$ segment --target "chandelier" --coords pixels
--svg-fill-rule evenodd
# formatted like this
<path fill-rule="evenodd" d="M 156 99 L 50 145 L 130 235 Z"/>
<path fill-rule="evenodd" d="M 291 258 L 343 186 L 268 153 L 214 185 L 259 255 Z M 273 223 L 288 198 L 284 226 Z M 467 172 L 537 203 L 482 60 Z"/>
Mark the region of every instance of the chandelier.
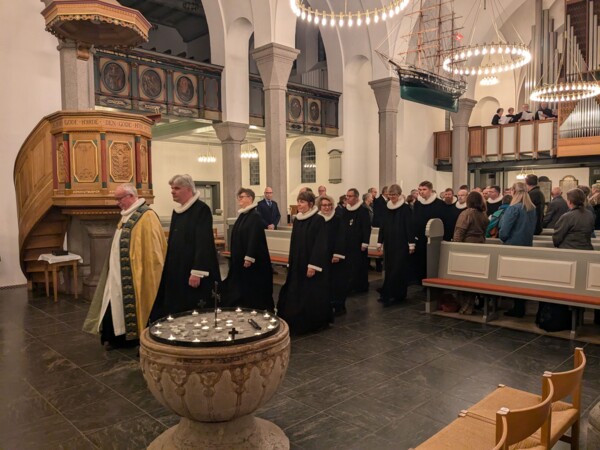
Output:
<path fill-rule="evenodd" d="M 575 101 L 584 99 L 594 97 L 600 94 L 600 85 L 595 82 L 580 81 L 582 82 L 566 82 L 553 84 L 551 85 L 547 84 L 535 89 L 530 95 L 530 99 L 533 101 L 553 103 L 558 102 L 564 102 Z"/>
<path fill-rule="evenodd" d="M 208 164 L 212 164 L 216 163 L 216 158 L 212 153 L 210 150 L 210 144 L 208 144 L 208 148 L 206 152 L 202 153 L 197 159 L 199 163 Z"/>
<path fill-rule="evenodd" d="M 365 10 L 347 11 L 345 7 L 343 11 L 332 11 L 330 12 L 313 9 L 305 4 L 305 0 L 290 0 L 291 7 L 296 16 L 308 22 L 317 25 L 326 25 L 344 27 L 344 25 L 351 27 L 355 24 L 360 27 L 363 22 L 367 25 L 381 21 L 385 21 L 388 18 L 392 18 L 406 8 L 410 0 L 392 0 L 382 1 L 386 5 L 370 10 Z M 344 5 L 348 4 L 345 0 Z"/>
<path fill-rule="evenodd" d="M 490 75 L 483 77 L 480 82 L 480 85 L 487 86 L 491 86 L 499 84 L 499 80 L 495 75 L 489 76 Z"/>
<path fill-rule="evenodd" d="M 245 151 L 243 148 L 240 155 L 242 159 L 246 159 L 250 160 L 259 158 L 259 155 L 257 150 L 253 148 L 251 150 L 249 143 L 247 143 Z"/>
<path fill-rule="evenodd" d="M 482 0 L 477 0 L 474 4 L 465 21 L 465 27 L 467 22 L 471 22 L 471 31 L 469 43 L 462 47 L 445 52 L 442 67 L 445 71 L 462 76 L 492 76 L 517 69 L 529 63 L 532 58 L 529 48 L 523 43 L 509 43 L 501 36 L 497 22 L 500 15 L 500 11 L 503 7 L 500 0 Z M 485 33 L 489 29 L 495 30 L 495 41 L 489 43 L 474 43 L 473 39 L 478 25 L 483 25 Z M 479 17 L 481 13 L 488 14 L 490 23 L 488 28 L 486 21 Z M 521 39 L 517 31 L 513 26 L 515 33 Z M 486 7 L 489 1 L 490 9 Z"/>

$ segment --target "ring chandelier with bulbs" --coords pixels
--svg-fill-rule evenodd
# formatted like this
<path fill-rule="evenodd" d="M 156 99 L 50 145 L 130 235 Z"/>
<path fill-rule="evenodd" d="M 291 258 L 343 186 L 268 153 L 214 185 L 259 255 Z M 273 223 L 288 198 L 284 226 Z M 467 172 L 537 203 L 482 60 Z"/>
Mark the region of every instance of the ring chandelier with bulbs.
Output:
<path fill-rule="evenodd" d="M 594 97 L 600 94 L 600 85 L 596 82 L 578 81 L 580 82 L 566 82 L 549 85 L 544 85 L 536 89 L 531 93 L 530 98 L 533 101 L 546 102 L 550 103 L 576 101 L 588 98 Z"/>
<path fill-rule="evenodd" d="M 391 18 L 398 14 L 405 9 L 410 0 L 389 0 L 387 5 L 375 9 L 362 11 L 336 12 L 319 11 L 318 9 L 313 9 L 309 6 L 305 5 L 304 0 L 290 0 L 292 9 L 296 16 L 308 22 L 317 25 L 326 25 L 343 27 L 345 26 L 352 27 L 353 25 L 360 26 L 364 23 L 368 25 Z"/>
<path fill-rule="evenodd" d="M 499 84 L 499 79 L 494 75 L 490 75 L 483 77 L 480 82 L 480 85 L 487 86 L 491 86 Z"/>
<path fill-rule="evenodd" d="M 461 48 L 446 54 L 442 66 L 445 71 L 450 72 L 456 75 L 468 76 L 485 75 L 492 75 L 517 69 L 529 63 L 532 58 L 531 53 L 527 46 L 520 44 L 493 43 L 491 44 L 477 44 Z M 469 60 L 482 56 L 495 57 L 499 58 L 480 65 L 469 65 Z"/>

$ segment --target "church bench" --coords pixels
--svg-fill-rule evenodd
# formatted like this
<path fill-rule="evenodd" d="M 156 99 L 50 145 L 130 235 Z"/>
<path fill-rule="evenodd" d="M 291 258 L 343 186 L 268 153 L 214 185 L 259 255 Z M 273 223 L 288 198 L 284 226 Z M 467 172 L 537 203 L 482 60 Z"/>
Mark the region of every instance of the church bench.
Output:
<path fill-rule="evenodd" d="M 600 254 L 595 251 L 560 249 L 555 248 L 508 246 L 490 243 L 482 244 L 443 242 L 443 226 L 438 218 L 428 222 L 427 231 L 428 241 L 427 278 L 422 281 L 427 290 L 426 311 L 430 313 L 437 309 L 437 293 L 441 290 L 452 290 L 562 304 L 572 307 L 572 322 L 571 337 L 575 338 L 577 328 L 581 321 L 581 312 L 583 308 L 600 309 Z M 489 301 L 485 301 L 483 321 L 493 320 L 493 316 L 490 312 Z"/>

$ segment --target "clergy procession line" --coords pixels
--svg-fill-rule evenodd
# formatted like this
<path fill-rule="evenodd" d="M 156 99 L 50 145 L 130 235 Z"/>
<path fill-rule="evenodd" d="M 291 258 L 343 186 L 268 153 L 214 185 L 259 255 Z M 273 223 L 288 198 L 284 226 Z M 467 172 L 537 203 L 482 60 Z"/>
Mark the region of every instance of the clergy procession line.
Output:
<path fill-rule="evenodd" d="M 537 184 L 537 176 L 529 175 L 524 183 L 518 182 L 503 197 L 498 186 L 470 190 L 463 185 L 456 194 L 448 187 L 438 199 L 431 182 L 424 181 L 406 197 L 398 184 L 384 187 L 380 196 L 373 187 L 361 198 L 359 191 L 353 187 L 336 203 L 320 185 L 318 198 L 310 188 L 302 188 L 297 197 L 297 214 L 293 218 L 286 280 L 279 293 L 276 312 L 289 324 L 292 334 L 302 334 L 326 328 L 338 316 L 346 313 L 346 297 L 369 290 L 369 243 L 372 227 L 379 227 L 377 248 L 383 251 L 384 278 L 379 300 L 386 307 L 405 300 L 409 284 L 420 284 L 426 276 L 427 260 L 426 225 L 431 218 L 441 219 L 444 225 L 444 239 L 461 242 L 482 243 L 488 237 L 498 236 L 507 245 L 532 245 L 533 235 L 541 233 L 543 223 L 547 219 L 555 224 L 555 246 L 592 249 L 590 241 L 594 227 L 593 208 L 580 188 L 567 192 L 568 211 L 563 211 L 564 218 L 554 217 L 557 209 L 549 207 L 544 218 L 545 199 Z M 162 317 L 211 305 L 213 287 L 219 283 L 222 305 L 274 311 L 272 269 L 265 231 L 277 229 L 281 216 L 271 188 L 265 188 L 263 201 L 255 202 L 255 192 L 241 187 L 237 193 L 239 214 L 232 228 L 229 246 L 230 254 L 228 275 L 222 283 L 214 240 L 212 211 L 200 198 L 190 175 L 176 175 L 169 181 L 173 200 L 180 205 L 173 210 L 167 243 L 158 217 L 138 195 L 132 184 L 118 186 L 114 195 L 122 216 L 114 236 L 110 254 L 84 324 L 84 331 L 99 334 L 106 349 L 137 344 L 141 331 L 151 322 Z M 524 316 L 524 302 L 517 300 L 507 315 Z M 460 309 L 460 313 L 471 314 L 474 306 L 472 298 L 467 298 Z"/>

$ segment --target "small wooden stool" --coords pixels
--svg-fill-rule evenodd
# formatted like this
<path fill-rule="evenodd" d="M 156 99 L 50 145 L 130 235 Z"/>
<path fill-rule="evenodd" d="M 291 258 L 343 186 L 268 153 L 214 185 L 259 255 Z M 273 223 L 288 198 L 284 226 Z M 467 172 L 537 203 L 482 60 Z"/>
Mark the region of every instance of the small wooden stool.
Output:
<path fill-rule="evenodd" d="M 58 302 L 58 272 L 62 268 L 66 268 L 71 267 L 73 275 L 72 288 L 75 299 L 79 298 L 78 297 L 77 289 L 78 285 L 78 272 L 77 267 L 79 262 L 82 262 L 82 258 L 78 255 L 69 253 L 68 255 L 60 256 L 55 256 L 51 254 L 41 254 L 38 259 L 46 263 L 44 268 L 45 284 L 46 296 L 50 297 L 49 286 L 49 271 L 52 271 L 52 278 L 54 301 Z"/>

